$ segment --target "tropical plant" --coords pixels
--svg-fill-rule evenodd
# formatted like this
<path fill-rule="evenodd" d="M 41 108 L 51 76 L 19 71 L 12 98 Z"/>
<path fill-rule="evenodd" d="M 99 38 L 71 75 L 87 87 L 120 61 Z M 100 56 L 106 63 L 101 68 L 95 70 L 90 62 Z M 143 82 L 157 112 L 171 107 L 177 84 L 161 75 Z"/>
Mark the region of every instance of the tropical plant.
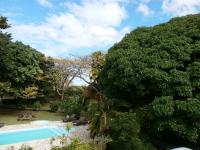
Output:
<path fill-rule="evenodd" d="M 90 134 L 92 138 L 95 138 L 95 136 L 100 136 L 104 135 L 107 130 L 108 130 L 111 118 L 111 103 L 110 105 L 109 101 L 103 100 L 105 101 L 99 101 L 91 100 L 87 108 L 86 115 L 86 116 L 89 121 Z"/>

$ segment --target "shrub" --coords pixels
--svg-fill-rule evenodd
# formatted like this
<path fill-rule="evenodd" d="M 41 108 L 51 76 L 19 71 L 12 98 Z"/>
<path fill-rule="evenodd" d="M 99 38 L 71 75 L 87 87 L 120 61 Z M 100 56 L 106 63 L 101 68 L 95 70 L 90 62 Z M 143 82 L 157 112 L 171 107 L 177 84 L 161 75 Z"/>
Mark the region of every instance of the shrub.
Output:
<path fill-rule="evenodd" d="M 50 149 L 52 150 L 90 150 L 94 149 L 90 147 L 89 143 L 87 143 L 83 142 L 76 138 L 72 139 L 71 138 L 71 143 L 67 145 L 59 147 L 60 146 L 55 146 Z"/>
<path fill-rule="evenodd" d="M 93 138 L 96 136 L 104 135 L 104 133 L 108 130 L 111 118 L 112 111 L 110 110 L 111 106 L 109 103 L 104 100 L 104 102 L 100 102 L 94 101 L 90 102 L 87 107 L 87 111 L 86 111 L 85 115 L 89 121 L 90 136 Z"/>
<path fill-rule="evenodd" d="M 58 111 L 60 106 L 60 102 L 58 101 L 54 101 L 50 103 L 50 111 L 55 112 L 57 112 Z"/>
<path fill-rule="evenodd" d="M 70 97 L 66 100 L 62 101 L 60 106 L 62 111 L 70 115 L 73 114 L 79 114 L 81 110 L 81 103 L 79 97 L 73 96 L 74 97 Z"/>
<path fill-rule="evenodd" d="M 33 150 L 33 148 L 29 146 L 23 144 L 24 145 L 20 145 L 22 146 L 17 150 Z"/>
<path fill-rule="evenodd" d="M 112 142 L 108 145 L 109 147 L 109 149 L 116 150 L 123 150 L 121 149 L 130 150 L 147 150 L 147 146 L 146 145 L 140 137 L 140 126 L 136 120 L 136 115 L 132 113 L 121 113 L 115 118 L 111 121 L 111 124 L 109 132 L 111 139 L 112 137 Z M 148 149 L 154 149 L 149 147 L 148 147 Z"/>
<path fill-rule="evenodd" d="M 107 144 L 110 140 L 107 138 L 103 138 L 96 141 L 94 140 L 95 141 L 85 142 L 84 141 L 77 139 L 79 138 L 73 138 L 72 140 L 71 138 L 71 143 L 67 145 L 59 147 L 60 146 L 54 146 L 50 149 L 53 150 L 105 150 L 106 146 L 106 142 Z"/>
<path fill-rule="evenodd" d="M 41 104 L 39 101 L 36 101 L 33 105 L 33 110 L 37 111 L 40 110 L 42 105 Z"/>

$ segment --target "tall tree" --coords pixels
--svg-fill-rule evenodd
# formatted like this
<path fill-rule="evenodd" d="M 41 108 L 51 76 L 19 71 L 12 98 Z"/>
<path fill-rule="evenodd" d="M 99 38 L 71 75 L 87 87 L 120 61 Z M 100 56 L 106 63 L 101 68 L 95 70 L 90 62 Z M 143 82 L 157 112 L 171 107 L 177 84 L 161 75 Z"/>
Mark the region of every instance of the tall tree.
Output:
<path fill-rule="evenodd" d="M 0 16 L 0 29 L 6 29 L 10 27 L 10 25 L 9 25 L 6 17 Z"/>
<path fill-rule="evenodd" d="M 52 69 L 51 82 L 54 88 L 54 89 L 61 98 L 61 100 L 63 100 L 65 95 L 65 93 L 68 89 L 70 85 L 73 81 L 76 78 L 80 78 L 86 82 L 89 83 L 86 79 L 89 74 L 90 63 L 89 59 L 90 61 L 89 57 L 85 56 L 87 57 L 77 57 L 66 59 L 54 59 L 54 68 Z"/>
<path fill-rule="evenodd" d="M 144 107 L 149 108 L 149 115 L 145 119 L 150 121 L 143 126 L 147 130 L 142 130 L 152 136 L 158 135 L 159 139 L 166 138 L 175 137 L 180 140 L 185 140 L 189 142 L 197 143 L 200 135 L 200 128 L 199 124 L 200 114 L 200 64 L 200 14 L 182 17 L 175 18 L 164 24 L 151 27 L 147 27 L 139 28 L 126 35 L 121 41 L 109 49 L 104 67 L 100 77 L 100 82 L 103 92 L 109 97 L 121 99 L 125 99 L 131 103 L 132 103 L 133 108 Z"/>
<path fill-rule="evenodd" d="M 8 46 L 11 40 L 11 35 L 7 33 L 0 30 L 0 66 L 1 70 L 0 75 L 0 81 L 5 80 L 4 77 L 5 79 L 7 65 L 9 65 L 9 63 L 10 63 L 8 58 L 9 56 Z M 8 24 L 7 19 L 6 17 L 2 17 L 1 15 L 0 20 L 0 29 L 6 29 L 10 27 Z"/>
<path fill-rule="evenodd" d="M 52 85 L 54 90 L 61 99 L 62 100 L 64 99 L 65 91 L 66 91 L 68 86 L 69 86 L 70 82 L 68 79 L 69 78 L 68 73 L 66 69 L 66 65 L 68 64 L 66 60 L 56 59 L 54 59 L 54 63 L 55 63 L 54 67 L 51 69 L 50 74 L 50 81 Z"/>
<path fill-rule="evenodd" d="M 64 99 L 65 91 L 67 91 L 70 85 L 76 77 L 82 80 L 86 83 L 91 86 L 97 91 L 97 87 L 94 85 L 97 83 L 97 79 L 98 75 L 102 68 L 104 61 L 104 55 L 102 52 L 98 51 L 89 56 L 85 56 L 81 57 L 76 56 L 72 58 L 60 59 L 54 59 L 54 64 L 55 64 L 52 70 L 51 77 L 51 82 L 54 88 L 54 89 L 61 98 L 62 99 Z"/>
<path fill-rule="evenodd" d="M 8 65 L 9 65 L 10 62 L 8 58 L 9 56 L 8 46 L 11 40 L 11 35 L 2 31 L 3 30 L 0 30 L 0 69 L 1 67 L 0 76 L 0 97 L 3 97 L 4 94 L 9 92 L 10 88 L 10 82 L 6 80 L 6 78 L 7 70 L 6 70 Z M 7 18 L 5 17 L 0 16 L 0 29 L 5 29 L 9 28 L 10 26 L 8 25 Z"/>
<path fill-rule="evenodd" d="M 102 70 L 105 59 L 105 55 L 104 53 L 100 51 L 95 51 L 97 52 L 92 53 L 90 57 L 91 57 L 91 67 L 90 74 L 90 78 L 96 85 L 97 83 L 98 77 L 101 70 Z"/>
<path fill-rule="evenodd" d="M 1 67 L 0 76 L 0 84 L 2 85 L 0 90 L 3 91 L 8 91 L 9 88 L 9 94 L 13 96 L 18 97 L 22 96 L 24 92 L 25 92 L 32 87 L 41 87 L 37 90 L 41 92 L 45 91 L 41 88 L 43 88 L 38 80 L 40 77 L 44 77 L 48 72 L 48 71 L 52 64 L 48 59 L 46 59 L 44 55 L 36 50 L 27 45 L 26 45 L 21 42 L 12 42 L 11 39 L 11 35 L 5 32 L 1 31 L 0 32 L 0 69 Z M 7 22 L 7 18 L 3 17 L 0 17 L 0 29 L 5 29 L 9 27 L 8 23 Z M 7 92 L 2 92 L 5 94 Z M 5 87 L 5 89 L 1 88 Z"/>

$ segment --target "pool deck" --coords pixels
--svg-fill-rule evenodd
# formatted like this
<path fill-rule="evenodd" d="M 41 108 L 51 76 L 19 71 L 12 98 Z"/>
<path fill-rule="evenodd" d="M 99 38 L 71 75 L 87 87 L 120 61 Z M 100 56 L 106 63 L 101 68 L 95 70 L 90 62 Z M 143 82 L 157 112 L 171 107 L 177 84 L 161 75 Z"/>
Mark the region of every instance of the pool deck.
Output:
<path fill-rule="evenodd" d="M 33 149 L 34 150 L 50 150 L 51 146 L 50 141 L 50 137 L 49 139 L 35 140 L 19 143 L 12 144 L 6 145 L 0 145 L 0 150 L 8 150 L 8 148 L 12 146 L 15 148 L 11 150 L 17 150 L 21 147 L 20 146 L 24 144 L 25 145 L 31 146 Z M 84 140 L 90 138 L 89 135 L 88 126 L 87 126 L 83 125 L 85 126 L 76 126 L 72 127 L 75 128 L 75 131 L 71 132 L 69 136 L 72 137 L 77 137 Z M 30 123 L 26 124 L 10 125 L 5 126 L 1 128 L 0 127 L 0 131 L 10 131 L 15 130 L 37 128 L 42 126 L 38 125 L 37 125 Z M 66 125 L 67 124 L 60 121 L 49 121 L 49 126 L 58 126 L 62 127 Z M 57 137 L 53 144 L 53 146 L 59 146 L 60 144 L 59 140 Z"/>

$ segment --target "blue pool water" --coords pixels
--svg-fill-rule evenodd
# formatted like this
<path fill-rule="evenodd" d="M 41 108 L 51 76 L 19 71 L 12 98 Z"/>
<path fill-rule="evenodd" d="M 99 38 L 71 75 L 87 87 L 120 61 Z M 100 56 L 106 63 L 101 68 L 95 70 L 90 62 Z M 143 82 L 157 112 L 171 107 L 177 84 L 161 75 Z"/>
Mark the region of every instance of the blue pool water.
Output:
<path fill-rule="evenodd" d="M 11 144 L 21 142 L 35 140 L 43 139 L 48 138 L 60 136 L 64 134 L 66 135 L 69 134 L 64 128 L 54 127 L 44 127 L 42 128 L 28 129 L 24 130 L 6 131 L 0 131 L 0 145 Z M 75 129 L 71 129 L 70 131 L 74 130 Z"/>

